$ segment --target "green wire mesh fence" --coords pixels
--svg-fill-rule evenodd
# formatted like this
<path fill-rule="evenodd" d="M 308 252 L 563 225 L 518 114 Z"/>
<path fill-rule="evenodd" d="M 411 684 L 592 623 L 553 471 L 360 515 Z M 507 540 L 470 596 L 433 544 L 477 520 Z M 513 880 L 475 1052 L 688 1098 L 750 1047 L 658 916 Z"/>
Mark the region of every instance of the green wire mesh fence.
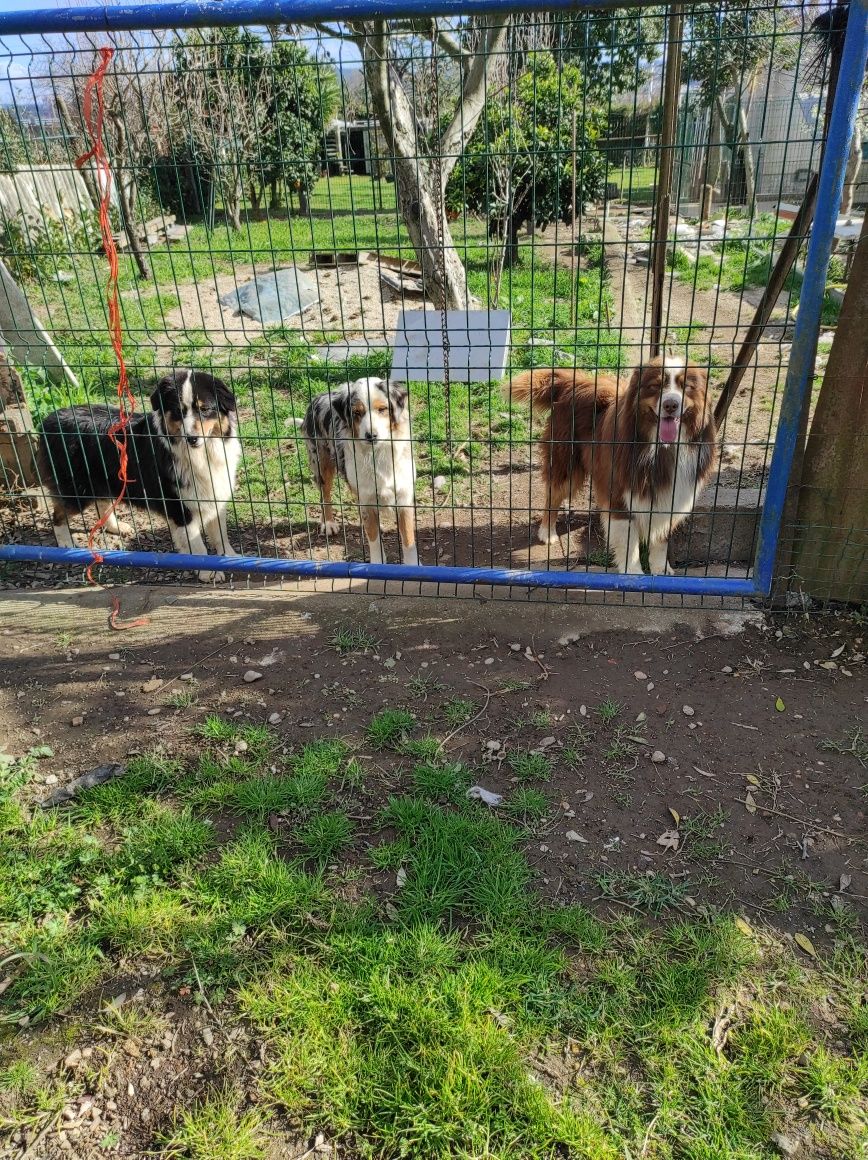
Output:
<path fill-rule="evenodd" d="M 116 377 L 105 305 L 106 263 L 96 227 L 94 174 L 74 161 L 87 150 L 81 98 L 100 43 L 116 48 L 106 87 L 106 145 L 112 165 L 126 355 L 145 409 L 155 379 L 172 366 L 212 371 L 230 383 L 238 399 L 243 457 L 228 522 L 234 549 L 247 555 L 362 560 L 366 550 L 357 508 L 346 489 L 338 492 L 339 532 L 320 535 L 320 497 L 311 475 L 300 422 L 313 395 L 364 376 L 389 376 L 400 313 L 426 309 L 433 331 L 441 325 L 441 308 L 509 311 L 508 364 L 475 382 L 411 381 L 419 558 L 429 564 L 605 570 L 606 540 L 588 494 L 570 495 L 552 544 L 536 540 L 540 490 L 535 447 L 540 424 L 502 390 L 502 379 L 528 368 L 557 366 L 626 376 L 650 352 L 653 311 L 660 312 L 662 346 L 709 369 L 714 402 L 735 365 L 766 285 L 820 162 L 831 58 L 798 5 L 717 3 L 689 8 L 676 34 L 658 9 L 400 22 L 365 30 L 344 25 L 12 38 L 0 42 L 4 103 L 0 113 L 0 255 L 5 266 L 1 327 L 23 386 L 20 400 L 8 375 L 0 523 L 7 542 L 54 543 L 26 435 L 55 407 L 114 402 Z M 745 576 L 750 567 L 801 282 L 798 259 L 783 284 L 722 420 L 720 465 L 669 546 L 670 564 L 694 576 Z M 826 297 L 816 388 L 834 332 L 859 223 L 841 228 Z M 126 546 L 171 550 L 171 537 L 159 512 L 136 508 Z M 671 171 L 671 209 L 665 241 L 653 230 L 666 168 Z M 675 52 L 681 57 L 669 137 L 663 100 Z M 857 170 L 844 193 L 851 207 L 866 200 Z M 386 531 L 386 559 L 399 560 L 396 533 Z M 654 291 L 655 255 L 665 251 L 660 286 Z M 84 543 L 88 520 L 71 524 L 75 542 Z M 282 276 L 277 301 L 265 301 L 275 273 Z"/>

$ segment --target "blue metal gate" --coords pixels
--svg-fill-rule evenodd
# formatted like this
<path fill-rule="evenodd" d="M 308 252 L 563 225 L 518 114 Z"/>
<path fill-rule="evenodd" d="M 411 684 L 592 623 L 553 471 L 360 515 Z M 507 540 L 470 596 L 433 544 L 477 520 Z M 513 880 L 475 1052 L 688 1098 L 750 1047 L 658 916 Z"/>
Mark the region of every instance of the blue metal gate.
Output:
<path fill-rule="evenodd" d="M 256 575 L 509 586 L 540 589 L 580 589 L 765 599 L 772 590 L 788 486 L 813 378 L 826 279 L 844 181 L 848 150 L 859 108 L 868 49 L 868 0 L 854 0 L 850 8 L 838 79 L 825 142 L 813 225 L 808 242 L 797 314 L 752 568 L 748 577 L 627 574 L 574 570 L 387 564 L 328 560 L 271 558 L 261 555 L 199 556 L 151 551 L 106 551 L 101 554 L 107 566 L 182 571 L 201 568 Z M 0 39 L 24 36 L 87 35 L 95 46 L 103 34 L 171 28 L 291 24 L 463 15 L 515 11 L 516 5 L 495 0 L 348 0 L 325 4 L 320 0 L 223 0 L 218 4 L 203 2 L 116 5 L 0 14 Z M 88 549 L 8 543 L 0 546 L 0 561 L 87 565 L 93 560 Z M 574 13 L 615 8 L 608 0 L 553 0 L 546 9 Z"/>

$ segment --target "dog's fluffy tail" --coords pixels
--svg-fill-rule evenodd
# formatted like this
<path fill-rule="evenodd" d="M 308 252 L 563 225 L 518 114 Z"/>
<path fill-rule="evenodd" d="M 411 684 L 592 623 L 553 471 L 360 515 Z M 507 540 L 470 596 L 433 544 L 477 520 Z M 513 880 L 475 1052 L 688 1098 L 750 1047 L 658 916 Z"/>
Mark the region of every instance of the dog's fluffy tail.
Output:
<path fill-rule="evenodd" d="M 508 386 L 508 394 L 512 401 L 522 402 L 530 399 L 535 409 L 550 410 L 561 401 L 572 397 L 583 377 L 578 372 L 568 369 L 544 369 L 540 368 L 524 372 L 513 378 Z"/>

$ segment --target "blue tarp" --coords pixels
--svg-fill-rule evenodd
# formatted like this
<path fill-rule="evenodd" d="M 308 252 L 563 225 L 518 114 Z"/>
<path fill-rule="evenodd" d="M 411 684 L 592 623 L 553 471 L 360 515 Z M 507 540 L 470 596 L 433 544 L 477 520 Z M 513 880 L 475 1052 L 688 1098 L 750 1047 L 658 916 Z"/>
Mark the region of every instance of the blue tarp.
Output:
<path fill-rule="evenodd" d="M 319 301 L 318 287 L 315 278 L 293 266 L 263 274 L 220 298 L 221 304 L 265 325 L 277 325 L 295 316 Z"/>

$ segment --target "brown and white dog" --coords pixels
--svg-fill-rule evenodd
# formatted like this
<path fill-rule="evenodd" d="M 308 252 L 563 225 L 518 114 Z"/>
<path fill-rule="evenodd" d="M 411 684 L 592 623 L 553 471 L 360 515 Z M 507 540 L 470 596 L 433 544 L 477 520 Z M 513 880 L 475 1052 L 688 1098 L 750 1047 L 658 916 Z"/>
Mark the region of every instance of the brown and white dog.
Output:
<path fill-rule="evenodd" d="M 667 561 L 668 538 L 675 527 L 689 515 L 716 462 L 716 429 L 708 398 L 706 372 L 676 355 L 665 354 L 636 368 L 627 386 L 608 376 L 597 376 L 575 369 L 531 370 L 514 378 L 509 387 L 512 400 L 532 400 L 532 408 L 550 413 L 539 443 L 546 498 L 539 529 L 539 540 L 546 544 L 557 539 L 555 527 L 561 505 L 591 480 L 591 503 L 601 512 L 609 548 L 619 572 L 641 572 L 640 543 L 647 543 L 651 573 L 672 573 Z"/>
<path fill-rule="evenodd" d="M 301 425 L 305 438 L 312 473 L 321 493 L 322 507 L 321 534 L 336 535 L 339 528 L 334 516 L 332 493 L 335 477 L 341 476 L 359 503 L 372 564 L 384 562 L 380 529 L 380 513 L 384 508 L 396 512 L 403 563 L 414 566 L 419 564 L 415 536 L 415 469 L 412 446 L 408 388 L 397 382 L 371 377 L 340 385 L 318 395 L 311 400 Z"/>

